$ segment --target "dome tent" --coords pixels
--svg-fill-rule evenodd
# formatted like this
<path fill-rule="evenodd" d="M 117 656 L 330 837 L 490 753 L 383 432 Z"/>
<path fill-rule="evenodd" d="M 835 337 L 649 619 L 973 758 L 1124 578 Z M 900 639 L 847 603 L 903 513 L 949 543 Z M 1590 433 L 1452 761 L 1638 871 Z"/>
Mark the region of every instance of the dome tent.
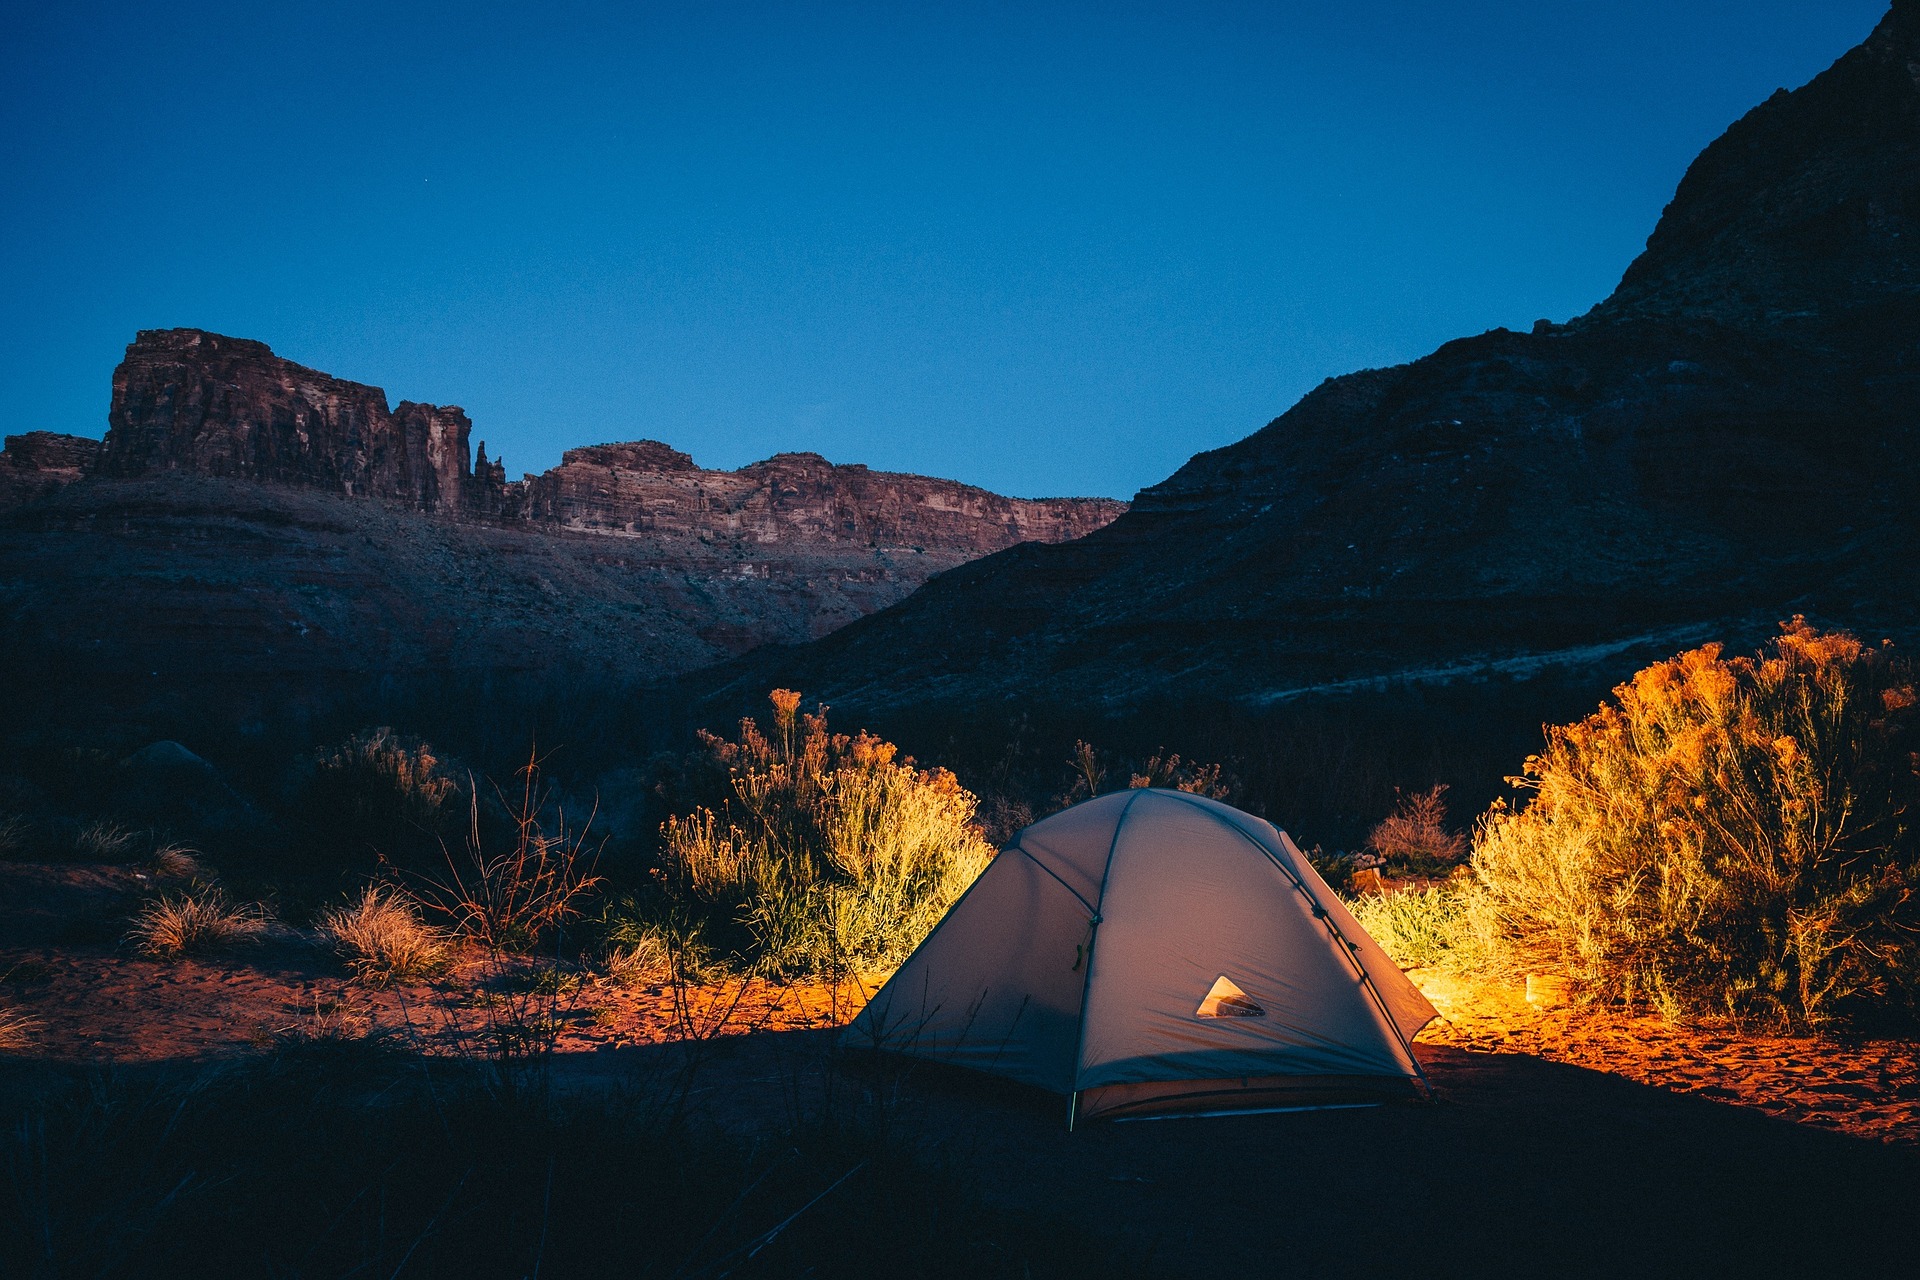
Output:
<path fill-rule="evenodd" d="M 1177 791 L 1141 789 L 1099 796 L 1023 829 L 847 1028 L 846 1041 L 981 1070 L 1072 1096 L 1077 1118 L 1177 1111 L 1257 1110 L 1420 1093 L 1426 1082 L 1409 1043 L 1436 1011 L 1343 906 L 1284 832 L 1228 805 Z"/>

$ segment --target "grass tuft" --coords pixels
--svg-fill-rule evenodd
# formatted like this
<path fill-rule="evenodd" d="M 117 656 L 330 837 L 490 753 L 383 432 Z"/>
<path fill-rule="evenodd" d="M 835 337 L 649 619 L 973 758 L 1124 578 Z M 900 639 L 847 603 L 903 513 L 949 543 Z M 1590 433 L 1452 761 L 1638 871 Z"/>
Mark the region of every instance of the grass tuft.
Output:
<path fill-rule="evenodd" d="M 185 880 L 206 880 L 210 878 L 208 869 L 201 859 L 199 850 L 176 842 L 166 842 L 156 848 L 151 856 L 149 864 L 154 874 L 162 879 Z"/>
<path fill-rule="evenodd" d="M 82 860 L 100 862 L 117 862 L 131 860 L 143 838 L 138 832 L 104 818 L 88 823 L 75 836 L 74 854 Z"/>
<path fill-rule="evenodd" d="M 451 964 L 452 952 L 444 935 L 424 923 L 413 900 L 400 889 L 369 885 L 356 901 L 324 910 L 318 921 L 319 930 L 358 979 L 373 986 L 443 973 Z"/>
<path fill-rule="evenodd" d="M 141 953 L 161 960 L 256 942 L 265 931 L 266 919 L 257 907 L 233 904 L 218 888 L 207 888 L 194 892 L 163 895 L 146 903 L 134 917 L 127 937 Z"/>
<path fill-rule="evenodd" d="M 0 1007 L 0 1052 L 19 1052 L 32 1048 L 35 1032 L 42 1026 L 38 1020 L 10 1009 Z"/>

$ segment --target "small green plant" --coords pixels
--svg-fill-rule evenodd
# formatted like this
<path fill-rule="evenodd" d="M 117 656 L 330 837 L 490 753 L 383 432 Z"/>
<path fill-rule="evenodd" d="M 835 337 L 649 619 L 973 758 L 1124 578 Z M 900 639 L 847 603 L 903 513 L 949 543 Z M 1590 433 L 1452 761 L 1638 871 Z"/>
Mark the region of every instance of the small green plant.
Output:
<path fill-rule="evenodd" d="M 662 871 L 671 897 L 695 907 L 715 932 L 742 931 L 741 957 L 777 973 L 837 972 L 898 962 L 920 941 L 994 855 L 975 827 L 976 800 L 944 769 L 923 770 L 875 735 L 830 734 L 824 713 L 800 715 L 798 693 L 775 689 L 771 731 L 746 718 L 735 742 L 702 733 L 703 748 L 727 771 L 731 793 L 717 805 L 669 818 L 662 828 Z"/>
<path fill-rule="evenodd" d="M 1467 884 L 1450 884 L 1363 894 L 1347 900 L 1347 905 L 1361 925 L 1402 969 L 1433 969 L 1456 974 L 1472 973 L 1485 967 L 1489 960 L 1487 949 L 1471 918 L 1472 887 Z"/>
<path fill-rule="evenodd" d="M 376 885 L 365 888 L 357 900 L 325 910 L 317 922 L 319 930 L 358 979 L 373 986 L 443 973 L 451 964 L 452 952 L 444 936 L 424 923 L 412 898 L 397 888 Z"/>
<path fill-rule="evenodd" d="M 210 887 L 195 892 L 163 895 L 148 902 L 134 915 L 128 937 L 138 950 L 152 958 L 169 959 L 258 941 L 265 931 L 266 919 L 257 907 L 233 904 L 219 889 Z"/>
<path fill-rule="evenodd" d="M 1533 794 L 1522 809 L 1497 805 L 1482 821 L 1475 840 L 1476 913 L 1482 932 L 1518 962 L 1564 971 L 1596 996 L 1648 1002 L 1677 1016 L 1720 1015 L 1799 1027 L 1914 1013 L 1920 1001 L 1920 720 L 1913 668 L 1886 646 L 1873 648 L 1842 632 L 1822 633 L 1797 619 L 1760 655 L 1729 659 L 1713 644 L 1650 666 L 1614 691 L 1614 700 L 1578 724 L 1549 729 L 1547 745 L 1515 782 Z"/>

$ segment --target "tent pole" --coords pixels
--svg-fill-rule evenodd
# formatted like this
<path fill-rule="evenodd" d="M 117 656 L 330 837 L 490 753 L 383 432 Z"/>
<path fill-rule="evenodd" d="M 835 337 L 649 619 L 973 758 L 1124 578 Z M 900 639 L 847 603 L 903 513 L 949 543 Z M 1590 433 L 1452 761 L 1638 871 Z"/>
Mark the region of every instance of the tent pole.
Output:
<path fill-rule="evenodd" d="M 1068 1122 L 1068 1133 L 1074 1132 L 1077 1113 L 1078 1090 L 1070 1094 Z"/>

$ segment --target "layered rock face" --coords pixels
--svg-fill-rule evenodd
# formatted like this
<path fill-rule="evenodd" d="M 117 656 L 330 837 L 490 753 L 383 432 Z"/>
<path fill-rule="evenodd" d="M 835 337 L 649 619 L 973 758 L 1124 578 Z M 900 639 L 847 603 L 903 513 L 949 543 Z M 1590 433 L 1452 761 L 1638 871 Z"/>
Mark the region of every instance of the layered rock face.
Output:
<path fill-rule="evenodd" d="M 469 421 L 460 407 L 403 402 L 391 411 L 381 389 L 338 379 L 276 357 L 265 344 L 188 329 L 142 331 L 115 372 L 108 431 L 97 472 L 121 479 L 176 469 L 202 475 L 305 485 L 350 495 L 379 497 L 431 512 L 458 512 L 470 506 Z"/>
<path fill-rule="evenodd" d="M 1214 697 L 1261 704 L 1303 693 L 1585 666 L 1600 689 L 1647 657 L 1713 636 L 1747 644 L 1796 611 L 1873 635 L 1920 638 L 1920 0 L 1901 0 L 1867 40 L 1802 90 L 1775 95 L 1702 153 L 1614 295 L 1576 321 L 1459 340 L 1412 364 L 1331 379 L 1254 436 L 1195 458 L 1097 534 L 1062 546 L 1023 546 L 955 570 L 899 606 L 793 654 L 765 655 L 705 686 L 723 701 L 783 682 L 851 707 L 1034 696 L 1110 707 L 1164 696 Z"/>
<path fill-rule="evenodd" d="M 0 508 L 26 503 L 83 478 L 95 470 L 102 442 L 80 437 L 41 431 L 6 437 L 0 453 Z"/>
<path fill-rule="evenodd" d="M 910 548 L 922 552 L 972 548 L 979 554 L 1025 541 L 1055 542 L 1081 536 L 1107 523 L 1125 509 L 1124 503 L 1095 499 L 1015 500 L 954 482 L 915 475 L 872 471 L 861 465 L 834 465 L 814 453 L 786 453 L 732 472 L 699 469 L 688 456 L 652 440 L 569 450 L 559 467 L 524 481 L 524 511 L 530 520 L 575 530 L 670 540 L 728 540 L 761 547 L 798 543 Z"/>

